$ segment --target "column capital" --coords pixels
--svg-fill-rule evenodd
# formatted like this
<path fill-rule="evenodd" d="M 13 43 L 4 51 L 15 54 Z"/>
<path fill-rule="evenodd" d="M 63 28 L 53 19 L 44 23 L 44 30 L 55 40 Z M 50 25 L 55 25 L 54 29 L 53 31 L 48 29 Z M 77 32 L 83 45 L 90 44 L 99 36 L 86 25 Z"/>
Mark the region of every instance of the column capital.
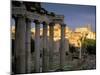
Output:
<path fill-rule="evenodd" d="M 31 22 L 31 19 L 27 18 L 26 17 L 26 22 Z"/>
<path fill-rule="evenodd" d="M 26 18 L 26 16 L 21 14 L 14 14 L 13 13 L 12 18 L 16 19 L 21 18 Z"/>
<path fill-rule="evenodd" d="M 49 23 L 49 26 L 54 26 L 55 24 L 56 23 L 53 22 Z"/>
<path fill-rule="evenodd" d="M 36 24 L 40 24 L 41 23 L 37 20 L 34 20 L 35 25 Z"/>
<path fill-rule="evenodd" d="M 66 27 L 66 24 L 61 24 L 61 26 Z"/>
<path fill-rule="evenodd" d="M 15 15 L 16 18 L 26 18 L 26 16 L 24 15 L 18 14 L 20 15 Z"/>
<path fill-rule="evenodd" d="M 44 25 L 48 25 L 48 23 L 44 21 L 41 23 Z"/>

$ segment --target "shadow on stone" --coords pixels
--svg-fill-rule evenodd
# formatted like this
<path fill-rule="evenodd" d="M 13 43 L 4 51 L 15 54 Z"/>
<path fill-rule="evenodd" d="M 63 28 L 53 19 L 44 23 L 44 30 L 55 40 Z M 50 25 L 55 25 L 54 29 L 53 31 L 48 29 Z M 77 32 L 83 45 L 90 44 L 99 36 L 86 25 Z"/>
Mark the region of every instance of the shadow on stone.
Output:
<path fill-rule="evenodd" d="M 58 70 L 54 70 L 58 72 L 59 71 L 66 71 L 63 69 L 56 69 Z"/>

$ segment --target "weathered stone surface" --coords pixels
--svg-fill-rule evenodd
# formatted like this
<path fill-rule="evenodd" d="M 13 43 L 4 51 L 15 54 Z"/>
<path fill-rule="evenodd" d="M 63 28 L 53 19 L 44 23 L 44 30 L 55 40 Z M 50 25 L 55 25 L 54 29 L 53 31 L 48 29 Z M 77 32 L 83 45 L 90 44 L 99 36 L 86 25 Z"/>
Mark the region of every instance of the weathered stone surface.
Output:
<path fill-rule="evenodd" d="M 35 72 L 40 72 L 40 24 L 36 19 L 35 24 L 35 32 L 36 30 L 35 35 L 35 59 L 34 62 L 35 60 L 34 67 Z"/>
<path fill-rule="evenodd" d="M 15 42 L 15 52 L 14 50 L 15 54 L 14 52 L 15 56 L 15 63 L 14 61 L 15 67 L 15 73 L 26 73 L 26 57 L 25 44 L 25 39 L 26 25 L 24 16 L 18 16 L 18 18 L 16 24 L 17 22 L 16 26 L 17 24 L 16 29 Z"/>

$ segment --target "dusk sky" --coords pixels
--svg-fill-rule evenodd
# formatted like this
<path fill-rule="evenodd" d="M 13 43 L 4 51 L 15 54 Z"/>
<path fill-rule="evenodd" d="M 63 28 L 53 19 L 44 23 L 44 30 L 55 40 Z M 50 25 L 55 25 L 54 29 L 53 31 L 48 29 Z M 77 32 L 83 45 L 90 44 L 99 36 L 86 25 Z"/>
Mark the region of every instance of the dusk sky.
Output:
<path fill-rule="evenodd" d="M 46 10 L 50 12 L 54 12 L 55 14 L 59 14 L 64 15 L 64 23 L 69 27 L 74 30 L 76 27 L 83 27 L 87 25 L 87 24 L 91 24 L 93 32 L 94 30 L 95 32 L 96 20 L 96 7 L 94 6 L 80 5 L 65 4 L 61 4 L 51 3 L 41 3 L 42 7 L 46 9 Z M 34 27 L 34 23 L 32 23 L 32 27 Z M 14 24 L 14 22 L 12 19 L 12 24 Z"/>
<path fill-rule="evenodd" d="M 70 28 L 75 29 L 77 27 L 85 26 L 87 24 L 91 24 L 92 26 L 93 31 L 95 31 L 95 28 L 96 24 L 95 26 L 96 22 L 95 24 L 96 18 L 96 7 L 95 6 L 91 6 L 79 5 L 63 4 L 49 3 L 42 3 L 42 7 L 49 11 L 52 11 L 56 13 L 57 14 L 65 15 L 64 16 L 64 20 L 65 24 L 67 24 Z"/>

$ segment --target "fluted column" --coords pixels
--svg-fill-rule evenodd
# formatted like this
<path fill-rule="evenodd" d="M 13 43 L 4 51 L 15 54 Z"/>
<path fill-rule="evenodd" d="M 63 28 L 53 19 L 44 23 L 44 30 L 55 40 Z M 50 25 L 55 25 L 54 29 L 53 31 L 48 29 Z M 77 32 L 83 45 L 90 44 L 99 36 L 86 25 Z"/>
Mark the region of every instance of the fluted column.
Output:
<path fill-rule="evenodd" d="M 60 48 L 60 69 L 63 70 L 64 70 L 63 67 L 64 69 L 65 61 L 65 46 L 64 48 L 65 44 L 64 46 L 65 42 L 65 26 L 67 25 L 63 24 L 61 26 L 61 35 Z"/>
<path fill-rule="evenodd" d="M 49 60 L 48 53 L 48 35 L 47 37 L 48 28 L 46 27 L 48 27 L 46 22 L 43 22 L 43 60 L 42 64 L 43 72 L 47 72 L 48 70 L 48 64 Z"/>
<path fill-rule="evenodd" d="M 50 23 L 49 28 L 49 69 L 52 70 L 53 70 L 53 59 L 54 47 L 54 23 Z"/>
<path fill-rule="evenodd" d="M 24 55 L 26 55 L 25 51 L 26 53 L 25 48 L 25 36 L 26 28 L 25 17 L 21 15 L 20 14 L 17 18 L 16 23 L 15 36 L 15 52 L 14 50 L 15 54 L 14 52 L 15 56 L 15 64 L 14 62 L 15 66 L 15 71 L 16 75 L 18 72 L 20 74 L 21 73 L 25 73 L 26 69 L 26 56 Z"/>
<path fill-rule="evenodd" d="M 31 30 L 30 32 L 31 28 L 31 20 L 27 19 L 26 20 L 26 73 L 30 73 L 31 71 Z"/>
<path fill-rule="evenodd" d="M 40 24 L 38 20 L 33 21 L 35 22 L 35 62 L 34 60 L 35 64 L 34 62 L 34 68 L 35 72 L 40 72 Z"/>

